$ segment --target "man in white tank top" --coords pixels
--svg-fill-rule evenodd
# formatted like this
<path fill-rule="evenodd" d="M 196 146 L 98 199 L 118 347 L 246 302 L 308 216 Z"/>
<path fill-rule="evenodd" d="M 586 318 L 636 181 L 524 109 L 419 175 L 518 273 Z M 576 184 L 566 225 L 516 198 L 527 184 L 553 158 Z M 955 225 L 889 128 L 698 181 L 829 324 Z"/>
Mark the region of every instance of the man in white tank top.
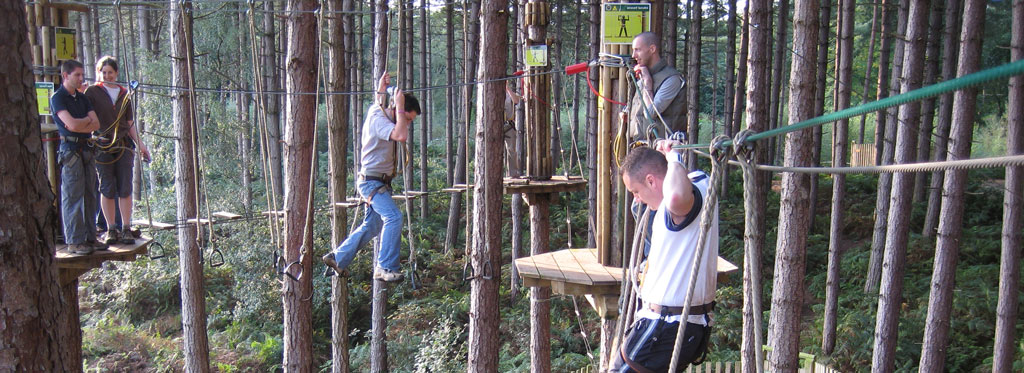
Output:
<path fill-rule="evenodd" d="M 656 145 L 657 150 L 646 147 L 635 148 L 629 153 L 620 170 L 625 187 L 635 198 L 656 209 L 652 224 L 651 248 L 641 280 L 639 297 L 643 303 L 636 313 L 636 320 L 630 328 L 612 367 L 613 372 L 665 372 L 669 367 L 684 305 L 690 307 L 678 368 L 682 370 L 704 353 L 709 336 L 716 283 L 718 247 L 718 210 L 714 211 L 708 238 L 700 263 L 697 267 L 698 273 L 691 304 L 684 304 L 692 267 L 698 252 L 697 243 L 701 228 L 700 216 L 709 183 L 708 176 L 700 171 L 688 172 L 682 162 L 681 154 L 671 149 L 680 142 L 661 139 Z"/>

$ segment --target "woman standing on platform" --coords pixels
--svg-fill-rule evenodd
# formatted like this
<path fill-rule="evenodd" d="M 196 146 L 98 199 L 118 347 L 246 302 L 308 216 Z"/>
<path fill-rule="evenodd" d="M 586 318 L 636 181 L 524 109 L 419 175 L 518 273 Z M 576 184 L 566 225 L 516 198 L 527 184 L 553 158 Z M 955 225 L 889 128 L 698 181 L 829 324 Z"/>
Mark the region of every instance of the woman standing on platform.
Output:
<path fill-rule="evenodd" d="M 91 102 L 100 121 L 98 149 L 100 150 L 96 157 L 96 167 L 99 178 L 100 208 L 108 226 L 104 239 L 107 244 L 133 244 L 138 236 L 131 230 L 132 200 L 132 180 L 136 145 L 139 154 L 146 163 L 150 158 L 148 149 L 139 136 L 134 125 L 134 116 L 128 90 L 116 83 L 118 75 L 118 61 L 110 56 L 103 56 L 97 63 L 96 68 L 98 81 L 87 89 L 85 94 Z M 122 224 L 116 224 L 118 216 Z"/>

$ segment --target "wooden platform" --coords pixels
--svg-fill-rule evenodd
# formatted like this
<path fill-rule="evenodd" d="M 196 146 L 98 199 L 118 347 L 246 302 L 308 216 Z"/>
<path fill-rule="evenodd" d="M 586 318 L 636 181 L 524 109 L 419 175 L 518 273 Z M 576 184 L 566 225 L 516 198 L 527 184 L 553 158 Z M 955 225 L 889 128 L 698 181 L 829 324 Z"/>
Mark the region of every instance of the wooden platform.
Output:
<path fill-rule="evenodd" d="M 152 242 L 152 238 L 146 237 L 137 238 L 135 244 L 122 244 L 110 245 L 109 250 L 105 251 L 97 251 L 91 254 L 85 255 L 76 255 L 70 254 L 67 250 L 67 245 L 57 245 L 56 260 L 58 266 L 61 285 L 65 285 L 71 282 L 92 268 L 99 268 L 104 261 L 135 261 L 138 255 L 144 255 L 148 253 L 148 246 Z"/>
<path fill-rule="evenodd" d="M 154 221 L 151 224 L 149 220 L 141 219 L 137 219 L 132 221 L 132 226 L 143 227 L 147 227 L 153 230 L 171 230 L 175 228 L 175 225 L 171 224 Z"/>
<path fill-rule="evenodd" d="M 567 295 L 585 295 L 592 305 L 602 317 L 614 317 L 617 310 L 617 302 L 623 273 L 621 267 L 601 266 L 596 255 L 596 249 L 567 249 L 516 259 L 514 263 L 526 287 L 551 287 L 553 293 Z M 721 282 L 728 273 L 736 271 L 738 267 L 718 256 L 718 275 Z"/>
<path fill-rule="evenodd" d="M 504 178 L 504 193 L 509 194 L 522 193 L 526 194 L 547 193 L 557 193 L 578 191 L 586 188 L 587 180 L 579 176 L 561 176 L 557 175 L 548 180 L 533 180 L 525 178 Z"/>
<path fill-rule="evenodd" d="M 453 187 L 449 188 L 445 188 L 441 190 L 442 192 L 453 193 L 461 193 L 473 188 L 475 186 L 472 184 L 454 184 Z"/>

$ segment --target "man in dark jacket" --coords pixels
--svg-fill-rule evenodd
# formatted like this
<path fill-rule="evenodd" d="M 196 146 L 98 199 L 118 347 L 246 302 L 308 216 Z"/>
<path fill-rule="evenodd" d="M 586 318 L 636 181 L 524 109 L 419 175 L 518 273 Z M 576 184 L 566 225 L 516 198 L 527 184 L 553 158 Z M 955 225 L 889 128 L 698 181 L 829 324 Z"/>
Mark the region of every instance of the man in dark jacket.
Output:
<path fill-rule="evenodd" d="M 634 38 L 632 44 L 632 58 L 637 62 L 633 70 L 642 88 L 635 93 L 629 104 L 629 138 L 634 141 L 647 138 L 648 126 L 652 126 L 663 136 L 680 131 L 685 131 L 685 108 L 683 104 L 684 97 L 681 91 L 684 81 L 681 74 L 660 57 L 659 37 L 651 32 L 643 32 Z M 661 125 L 663 119 L 665 126 Z M 668 131 L 664 130 L 667 125 Z"/>

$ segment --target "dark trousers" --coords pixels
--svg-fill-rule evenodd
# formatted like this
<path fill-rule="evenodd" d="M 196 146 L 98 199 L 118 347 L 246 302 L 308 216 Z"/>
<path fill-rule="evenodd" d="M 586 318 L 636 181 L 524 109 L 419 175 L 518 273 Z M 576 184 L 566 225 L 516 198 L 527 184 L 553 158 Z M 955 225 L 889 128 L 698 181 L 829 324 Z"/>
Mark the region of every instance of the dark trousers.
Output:
<path fill-rule="evenodd" d="M 612 372 L 623 373 L 632 372 L 645 373 L 645 369 L 652 372 L 667 372 L 671 362 L 675 340 L 679 326 L 678 322 L 670 322 L 640 318 L 633 325 L 629 330 L 620 350 L 616 352 L 616 359 L 612 366 Z M 684 371 L 688 365 L 699 357 L 706 348 L 709 328 L 703 325 L 691 323 L 687 323 L 683 344 L 677 365 L 678 372 Z M 623 357 L 630 359 L 628 363 Z"/>

